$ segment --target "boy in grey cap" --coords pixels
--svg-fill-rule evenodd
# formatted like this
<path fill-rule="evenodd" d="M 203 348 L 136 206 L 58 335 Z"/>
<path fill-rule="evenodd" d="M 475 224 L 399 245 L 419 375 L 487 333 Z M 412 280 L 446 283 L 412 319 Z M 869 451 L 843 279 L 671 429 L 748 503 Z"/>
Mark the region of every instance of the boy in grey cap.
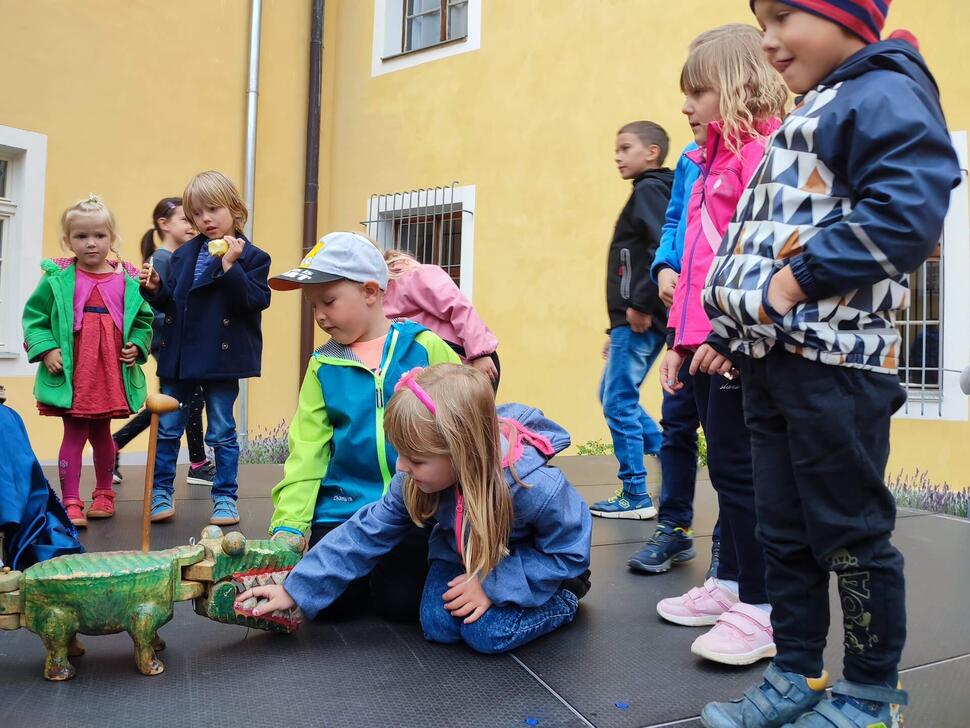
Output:
<path fill-rule="evenodd" d="M 282 480 L 273 490 L 274 513 L 270 527 L 271 534 L 292 533 L 308 537 L 311 546 L 367 504 L 381 498 L 395 470 L 396 454 L 383 432 L 384 408 L 401 376 L 411 369 L 446 362 L 461 363 L 450 347 L 432 332 L 411 321 L 390 322 L 383 313 L 382 301 L 389 275 L 382 254 L 367 238 L 352 232 L 334 232 L 323 237 L 298 266 L 268 281 L 271 288 L 282 291 L 300 289 L 310 303 L 316 324 L 331 337 L 311 355 L 289 432 L 290 451 Z M 377 565 L 369 577 L 350 583 L 345 593 L 320 615 L 334 620 L 363 613 L 369 601 L 380 615 L 393 621 L 416 621 L 427 568 L 427 530 L 414 526 L 407 538 Z"/>

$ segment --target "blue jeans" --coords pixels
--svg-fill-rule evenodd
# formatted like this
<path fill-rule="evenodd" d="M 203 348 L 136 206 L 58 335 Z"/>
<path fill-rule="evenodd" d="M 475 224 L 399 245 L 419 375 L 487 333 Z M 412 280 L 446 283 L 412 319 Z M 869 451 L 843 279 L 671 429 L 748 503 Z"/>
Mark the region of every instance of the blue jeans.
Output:
<path fill-rule="evenodd" d="M 449 589 L 448 582 L 465 571 L 460 564 L 433 559 L 430 566 L 421 601 L 420 620 L 425 638 L 433 642 L 448 644 L 464 642 L 477 652 L 487 654 L 497 654 L 517 648 L 572 621 L 578 608 L 578 598 L 571 592 L 561 588 L 543 605 L 531 608 L 493 605 L 472 624 L 464 624 L 462 618 L 453 617 L 445 607 L 442 595 Z"/>
<path fill-rule="evenodd" d="M 696 482 L 698 445 L 697 430 L 700 424 L 694 394 L 694 381 L 689 372 L 689 358 L 683 365 L 679 373 L 679 380 L 684 386 L 673 394 L 663 393 L 661 425 L 662 429 L 662 442 L 659 455 L 662 473 L 662 482 L 659 507 L 659 520 L 681 527 L 690 527 L 693 519 L 693 502 Z"/>
<path fill-rule="evenodd" d="M 643 495 L 647 493 L 646 474 L 643 458 L 644 454 L 660 451 L 661 432 L 657 424 L 640 405 L 640 385 L 665 344 L 664 332 L 652 329 L 640 334 L 634 333 L 628 325 L 611 329 L 609 352 L 599 394 L 606 420 L 611 432 L 615 454 L 619 464 L 618 476 L 626 493 L 632 495 Z"/>
<path fill-rule="evenodd" d="M 173 493 L 175 470 L 180 444 L 188 413 L 187 406 L 196 388 L 201 387 L 205 403 L 207 422 L 205 441 L 215 452 L 216 476 L 212 488 L 212 497 L 227 496 L 236 499 L 239 450 L 233 410 L 239 389 L 238 380 L 193 381 L 161 380 L 161 392 L 174 397 L 185 405 L 175 412 L 163 414 L 160 418 L 153 488 L 159 491 Z"/>

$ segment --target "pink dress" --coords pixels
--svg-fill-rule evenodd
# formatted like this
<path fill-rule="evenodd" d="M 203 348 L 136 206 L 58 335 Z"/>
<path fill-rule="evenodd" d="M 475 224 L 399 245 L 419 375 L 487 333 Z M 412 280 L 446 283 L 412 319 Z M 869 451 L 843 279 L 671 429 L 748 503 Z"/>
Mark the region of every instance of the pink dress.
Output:
<path fill-rule="evenodd" d="M 83 304 L 80 328 L 75 327 L 74 343 L 73 399 L 71 408 L 64 409 L 38 403 L 39 412 L 44 415 L 61 416 L 65 415 L 91 419 L 125 418 L 131 415 L 125 391 L 120 358 L 122 346 L 122 334 L 107 307 L 101 289 L 107 289 L 105 294 L 122 301 L 126 276 L 113 273 L 94 274 L 77 269 L 76 278 L 87 277 L 89 285 L 77 285 L 76 292 L 90 289 L 90 294 Z"/>

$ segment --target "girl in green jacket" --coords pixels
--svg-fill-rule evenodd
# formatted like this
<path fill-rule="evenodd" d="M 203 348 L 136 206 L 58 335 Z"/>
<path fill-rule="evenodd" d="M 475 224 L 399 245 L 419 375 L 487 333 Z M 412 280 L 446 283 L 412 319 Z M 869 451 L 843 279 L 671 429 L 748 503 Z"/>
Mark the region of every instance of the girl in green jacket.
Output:
<path fill-rule="evenodd" d="M 41 267 L 45 274 L 25 306 L 23 321 L 26 348 L 30 362 L 40 361 L 34 388 L 40 414 L 61 417 L 65 426 L 58 464 L 63 503 L 72 522 L 80 528 L 88 524 L 78 489 L 84 442 L 91 441 L 97 483 L 86 516 L 100 519 L 114 515 L 112 473 L 115 451 L 110 429 L 111 418 L 125 418 L 142 406 L 146 396 L 145 377 L 139 365 L 146 361 L 151 339 L 152 312 L 140 296 L 135 269 L 120 260 L 114 216 L 99 198 L 92 195 L 65 210 L 61 217 L 62 244 L 74 257 L 43 260 Z M 118 260 L 106 260 L 111 251 Z"/>

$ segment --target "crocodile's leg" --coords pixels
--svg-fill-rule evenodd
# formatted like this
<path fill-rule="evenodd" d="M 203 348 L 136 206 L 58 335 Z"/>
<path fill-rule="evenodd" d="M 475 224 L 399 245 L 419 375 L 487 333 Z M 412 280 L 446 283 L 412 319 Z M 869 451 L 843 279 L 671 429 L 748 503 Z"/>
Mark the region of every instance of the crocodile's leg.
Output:
<path fill-rule="evenodd" d="M 129 632 L 134 643 L 136 664 L 139 671 L 146 675 L 157 675 L 164 671 L 164 665 L 155 653 L 153 646 L 158 638 L 157 631 L 166 621 L 163 611 L 153 604 L 143 604 L 134 610 L 131 626 Z"/>
<path fill-rule="evenodd" d="M 68 655 L 71 657 L 78 657 L 85 654 L 85 649 L 82 643 L 80 642 L 75 634 L 71 639 L 68 646 Z"/>
<path fill-rule="evenodd" d="M 77 615 L 68 610 L 51 607 L 41 613 L 35 623 L 37 632 L 44 643 L 47 650 L 47 656 L 45 660 L 44 676 L 47 680 L 58 681 L 70 680 L 77 672 L 68 659 L 70 645 L 76 638 L 76 632 L 79 625 Z"/>
<path fill-rule="evenodd" d="M 152 643 L 152 647 L 156 652 L 160 652 L 166 648 L 166 643 L 157 633 Z"/>

